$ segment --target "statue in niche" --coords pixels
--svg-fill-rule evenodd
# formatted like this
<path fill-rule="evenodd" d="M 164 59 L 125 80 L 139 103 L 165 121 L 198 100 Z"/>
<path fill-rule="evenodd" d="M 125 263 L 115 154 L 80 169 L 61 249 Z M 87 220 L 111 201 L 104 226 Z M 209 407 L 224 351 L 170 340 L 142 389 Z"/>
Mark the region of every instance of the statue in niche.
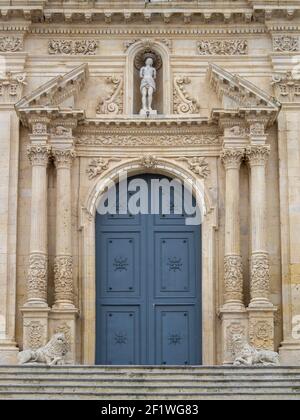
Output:
<path fill-rule="evenodd" d="M 148 57 L 145 62 L 145 66 L 142 67 L 140 71 L 141 85 L 140 89 L 142 96 L 142 108 L 139 115 L 156 115 L 157 111 L 152 109 L 153 97 L 156 90 L 156 80 L 157 72 L 154 66 L 154 61 L 152 57 Z"/>

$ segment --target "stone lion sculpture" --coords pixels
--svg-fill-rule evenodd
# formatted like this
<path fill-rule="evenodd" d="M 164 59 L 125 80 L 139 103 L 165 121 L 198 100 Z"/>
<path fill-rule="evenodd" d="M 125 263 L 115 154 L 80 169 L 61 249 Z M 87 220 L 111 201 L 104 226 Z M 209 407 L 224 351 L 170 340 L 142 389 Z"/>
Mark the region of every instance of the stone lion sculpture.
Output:
<path fill-rule="evenodd" d="M 233 346 L 235 357 L 234 366 L 280 366 L 279 354 L 275 352 L 267 350 L 259 350 L 250 345 L 241 334 L 237 334 L 233 336 Z"/>
<path fill-rule="evenodd" d="M 18 356 L 19 364 L 44 364 L 50 366 L 61 365 L 65 364 L 64 358 L 68 351 L 68 344 L 64 333 L 56 333 L 52 338 L 45 346 L 40 348 L 36 350 L 27 350 L 20 352 Z"/>

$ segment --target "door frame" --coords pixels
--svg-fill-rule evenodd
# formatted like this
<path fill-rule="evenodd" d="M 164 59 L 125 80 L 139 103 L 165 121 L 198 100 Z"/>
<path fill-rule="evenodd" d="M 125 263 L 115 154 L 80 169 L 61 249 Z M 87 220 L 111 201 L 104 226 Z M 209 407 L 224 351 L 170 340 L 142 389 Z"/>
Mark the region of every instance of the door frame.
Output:
<path fill-rule="evenodd" d="M 112 171 L 107 171 L 99 177 L 89 192 L 85 206 L 80 208 L 80 248 L 79 263 L 81 276 L 79 290 L 81 314 L 81 323 L 82 364 L 95 365 L 96 349 L 96 251 L 95 221 L 96 208 L 101 192 L 105 190 L 111 180 L 118 180 L 120 175 L 126 171 L 129 177 L 142 174 L 153 173 L 167 176 L 171 178 L 178 178 L 183 181 L 188 179 L 194 191 L 202 196 L 203 207 L 202 240 L 202 254 L 198 257 L 202 259 L 202 355 L 203 365 L 208 366 L 217 364 L 217 353 L 216 349 L 217 343 L 217 280 L 216 276 L 217 270 L 216 236 L 217 222 L 217 211 L 212 202 L 205 180 L 201 180 L 202 191 L 199 190 L 195 174 L 182 167 L 179 163 L 171 163 L 160 159 L 154 171 L 145 171 L 145 167 L 136 161 L 118 165 Z"/>

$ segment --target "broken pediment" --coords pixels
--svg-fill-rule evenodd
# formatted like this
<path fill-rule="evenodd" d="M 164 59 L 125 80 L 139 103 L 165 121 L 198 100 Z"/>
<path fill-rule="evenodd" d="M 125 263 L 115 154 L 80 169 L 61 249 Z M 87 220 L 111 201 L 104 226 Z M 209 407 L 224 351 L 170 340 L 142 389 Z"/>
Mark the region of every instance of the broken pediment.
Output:
<path fill-rule="evenodd" d="M 233 74 L 214 64 L 212 64 L 209 69 L 209 76 L 210 84 L 217 94 L 222 103 L 222 107 L 225 109 L 254 108 L 265 108 L 276 111 L 280 111 L 281 104 L 274 98 L 250 82 L 237 75 Z"/>
<path fill-rule="evenodd" d="M 75 99 L 84 86 L 88 76 L 88 64 L 83 64 L 62 76 L 60 75 L 50 80 L 19 101 L 16 105 L 16 109 L 19 111 L 26 108 L 32 108 L 36 107 L 40 108 L 47 107 L 52 107 L 73 108 Z"/>

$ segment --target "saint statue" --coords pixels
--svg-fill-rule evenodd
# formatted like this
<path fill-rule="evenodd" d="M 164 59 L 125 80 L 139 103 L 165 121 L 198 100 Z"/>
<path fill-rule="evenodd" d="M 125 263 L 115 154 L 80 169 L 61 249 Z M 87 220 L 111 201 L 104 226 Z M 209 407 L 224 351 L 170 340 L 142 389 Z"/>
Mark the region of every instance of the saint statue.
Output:
<path fill-rule="evenodd" d="M 142 115 L 153 114 L 157 114 L 157 111 L 152 110 L 153 95 L 156 90 L 156 78 L 157 74 L 156 70 L 153 66 L 154 63 L 152 58 L 147 58 L 145 64 L 140 71 L 140 76 L 142 80 L 140 89 L 142 96 L 142 109 L 140 113 Z"/>

